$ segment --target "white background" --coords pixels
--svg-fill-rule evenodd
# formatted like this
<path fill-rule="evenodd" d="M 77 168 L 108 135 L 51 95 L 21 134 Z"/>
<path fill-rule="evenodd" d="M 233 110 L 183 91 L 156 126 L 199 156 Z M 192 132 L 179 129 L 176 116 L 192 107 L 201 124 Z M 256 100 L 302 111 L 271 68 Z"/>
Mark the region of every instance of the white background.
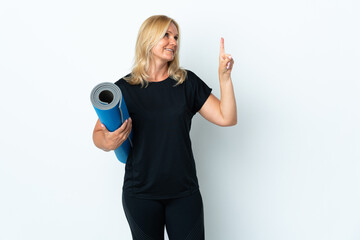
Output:
<path fill-rule="evenodd" d="M 225 50 L 233 55 L 235 62 L 233 77 L 238 109 L 238 123 L 235 127 L 221 128 L 207 122 L 198 115 L 194 119 L 191 134 L 205 210 L 206 235 L 208 240 L 360 240 L 360 95 L 359 0 L 308 0 L 200 1 L 97 1 L 73 0 L 53 1 L 37 0 L 31 1 L 19 0 L 0 3 L 0 77 L 1 81 L 0 186 L 0 240 L 94 240 L 131 239 L 130 232 L 121 204 L 121 189 L 123 181 L 124 165 L 117 161 L 113 153 L 104 153 L 92 144 L 92 131 L 97 118 L 89 99 L 90 90 L 97 84 L 104 81 L 114 82 L 129 72 L 132 64 L 137 31 L 144 20 L 153 14 L 167 14 L 179 22 L 181 33 L 181 65 L 194 71 L 212 88 L 215 95 L 219 96 L 217 70 L 220 36 L 225 37 Z"/>

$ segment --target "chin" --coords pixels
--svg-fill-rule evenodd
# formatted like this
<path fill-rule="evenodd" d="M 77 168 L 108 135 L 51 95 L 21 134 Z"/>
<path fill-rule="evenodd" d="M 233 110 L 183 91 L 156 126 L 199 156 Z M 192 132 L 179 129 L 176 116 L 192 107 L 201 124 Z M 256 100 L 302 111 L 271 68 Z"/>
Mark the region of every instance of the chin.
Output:
<path fill-rule="evenodd" d="M 166 58 L 168 60 L 172 61 L 175 57 L 175 55 L 167 55 L 163 57 Z"/>
<path fill-rule="evenodd" d="M 168 62 L 170 62 L 174 60 L 174 56 L 173 58 L 166 58 L 165 60 Z"/>

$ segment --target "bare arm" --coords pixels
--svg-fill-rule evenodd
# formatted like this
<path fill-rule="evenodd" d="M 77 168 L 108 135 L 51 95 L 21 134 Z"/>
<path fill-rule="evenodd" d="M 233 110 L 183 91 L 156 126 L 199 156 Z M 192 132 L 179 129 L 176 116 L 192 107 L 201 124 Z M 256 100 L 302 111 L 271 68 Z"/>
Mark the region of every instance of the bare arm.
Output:
<path fill-rule="evenodd" d="M 202 107 L 199 112 L 204 118 L 213 123 L 222 126 L 234 126 L 237 122 L 237 114 L 235 96 L 231 76 L 231 72 L 233 67 L 234 61 L 230 54 L 226 54 L 224 48 L 224 40 L 225 39 L 221 38 L 220 50 L 219 61 L 219 77 L 221 97 L 220 100 L 212 94 L 211 94 Z"/>
<path fill-rule="evenodd" d="M 105 151 L 115 150 L 117 148 L 127 139 L 131 131 L 132 126 L 132 122 L 131 118 L 129 118 L 116 130 L 113 132 L 108 131 L 105 126 L 101 123 L 99 119 L 98 119 L 94 128 L 93 135 L 93 141 L 96 147 L 97 147 Z"/>

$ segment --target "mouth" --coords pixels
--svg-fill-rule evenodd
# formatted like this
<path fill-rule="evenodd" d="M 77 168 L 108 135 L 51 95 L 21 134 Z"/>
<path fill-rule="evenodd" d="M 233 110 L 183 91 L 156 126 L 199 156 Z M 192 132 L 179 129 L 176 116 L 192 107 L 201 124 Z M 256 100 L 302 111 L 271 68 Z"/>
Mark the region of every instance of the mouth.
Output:
<path fill-rule="evenodd" d="M 174 55 L 174 49 L 166 48 L 165 49 L 165 50 L 173 53 Z"/>

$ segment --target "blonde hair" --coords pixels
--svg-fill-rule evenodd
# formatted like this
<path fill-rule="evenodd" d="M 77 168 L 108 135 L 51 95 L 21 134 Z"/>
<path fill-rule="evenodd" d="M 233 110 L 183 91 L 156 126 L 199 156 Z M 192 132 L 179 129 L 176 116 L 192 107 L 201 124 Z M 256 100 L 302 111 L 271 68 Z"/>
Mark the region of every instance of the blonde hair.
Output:
<path fill-rule="evenodd" d="M 187 72 L 179 66 L 179 57 L 180 37 L 180 33 L 179 26 L 176 21 L 164 15 L 154 15 L 145 20 L 141 26 L 138 33 L 135 51 L 135 58 L 134 63 L 131 74 L 127 77 L 123 78 L 128 82 L 133 85 L 137 84 L 141 84 L 141 86 L 148 85 L 148 76 L 147 72 L 150 66 L 150 61 L 152 61 L 152 48 L 163 38 L 167 31 L 170 24 L 173 23 L 176 27 L 179 33 L 179 37 L 177 43 L 178 47 L 176 52 L 172 61 L 168 62 L 168 75 L 178 82 L 176 85 L 180 84 L 184 82 L 186 78 Z"/>

